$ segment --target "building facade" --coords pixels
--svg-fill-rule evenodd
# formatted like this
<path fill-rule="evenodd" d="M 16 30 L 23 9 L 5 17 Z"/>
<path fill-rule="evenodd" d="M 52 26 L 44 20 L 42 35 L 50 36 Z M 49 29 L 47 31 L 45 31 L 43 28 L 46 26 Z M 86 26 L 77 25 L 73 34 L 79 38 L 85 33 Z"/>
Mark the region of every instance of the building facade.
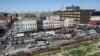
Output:
<path fill-rule="evenodd" d="M 22 20 L 24 21 L 15 22 L 14 25 L 14 30 L 20 32 L 26 32 L 33 31 L 37 31 L 37 21 L 35 20 Z"/>
<path fill-rule="evenodd" d="M 69 7 L 66 7 L 66 10 L 60 11 L 56 11 L 55 10 L 54 15 L 60 15 L 60 19 L 63 20 L 66 18 L 74 18 L 75 22 L 77 23 L 81 23 L 85 24 L 89 22 L 89 18 L 91 17 L 92 10 L 80 9 L 80 7 L 79 6 L 75 6 L 73 5 Z"/>
<path fill-rule="evenodd" d="M 7 27 L 8 23 L 4 20 L 0 20 L 0 29 L 7 29 Z"/>
<path fill-rule="evenodd" d="M 2 37 L 10 26 L 11 26 L 11 22 L 12 18 L 10 14 L 9 13 L 1 12 L 0 13 L 0 37 Z"/>
<path fill-rule="evenodd" d="M 66 18 L 64 21 L 64 27 L 68 27 L 73 26 L 74 22 L 74 18 Z"/>
<path fill-rule="evenodd" d="M 92 15 L 89 22 L 90 25 L 100 25 L 100 11 L 98 11 L 94 10 L 92 13 Z"/>
<path fill-rule="evenodd" d="M 53 15 L 52 16 L 48 16 L 47 15 L 46 20 L 60 20 L 60 16 L 58 15 Z"/>
<path fill-rule="evenodd" d="M 37 20 L 37 29 L 39 30 L 43 30 L 43 20 Z"/>
<path fill-rule="evenodd" d="M 61 26 L 61 21 L 49 20 L 44 20 L 43 23 L 43 29 L 54 29 L 62 27 Z"/>
<path fill-rule="evenodd" d="M 100 16 L 92 16 L 90 19 L 89 24 L 92 25 L 100 25 Z"/>
<path fill-rule="evenodd" d="M 11 17 L 9 13 L 0 12 L 0 20 L 4 20 L 10 23 L 12 18 Z"/>
<path fill-rule="evenodd" d="M 43 29 L 53 29 L 54 27 L 54 21 L 52 20 L 44 20 L 43 23 Z"/>

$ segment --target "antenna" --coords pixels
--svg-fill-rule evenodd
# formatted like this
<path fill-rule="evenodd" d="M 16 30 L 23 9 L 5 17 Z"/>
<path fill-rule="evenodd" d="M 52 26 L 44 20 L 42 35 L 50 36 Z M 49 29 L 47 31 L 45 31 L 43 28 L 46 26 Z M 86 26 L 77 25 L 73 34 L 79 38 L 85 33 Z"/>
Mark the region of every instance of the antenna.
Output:
<path fill-rule="evenodd" d="M 61 2 L 61 12 L 64 8 L 63 3 L 63 0 Z"/>

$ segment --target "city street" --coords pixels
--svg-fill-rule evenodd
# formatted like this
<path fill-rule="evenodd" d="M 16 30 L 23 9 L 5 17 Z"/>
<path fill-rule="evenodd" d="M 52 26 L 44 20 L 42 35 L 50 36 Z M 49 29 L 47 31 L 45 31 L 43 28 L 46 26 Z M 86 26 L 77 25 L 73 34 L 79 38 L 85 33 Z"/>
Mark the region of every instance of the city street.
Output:
<path fill-rule="evenodd" d="M 10 34 L 13 28 L 13 23 L 11 26 L 7 31 L 2 37 L 3 38 L 0 38 L 1 39 L 6 40 L 6 39 Z M 9 47 L 10 46 L 12 46 L 10 44 L 5 46 L 7 47 L 5 48 L 0 50 L 0 55 L 4 55 L 4 53 L 5 49 Z"/>
<path fill-rule="evenodd" d="M 36 0 L 3 0 L 1 1 L 0 2 L 0 56 L 6 56 L 5 54 L 9 54 L 8 56 L 33 56 L 37 54 L 41 54 L 41 53 L 54 51 L 54 54 L 56 50 L 62 49 L 62 47 L 73 44 L 75 43 L 80 43 L 79 45 L 78 46 L 80 45 L 79 50 L 78 49 L 76 44 L 75 46 L 75 50 L 71 48 L 67 48 L 71 51 L 68 50 L 67 55 L 65 54 L 67 53 L 61 54 L 60 52 L 56 55 L 52 55 L 51 53 L 48 55 L 45 56 L 49 56 L 85 56 L 80 54 L 87 54 L 83 52 L 85 52 L 89 50 L 88 48 L 93 49 L 91 45 L 90 47 L 91 44 L 95 44 L 91 42 L 90 45 L 85 47 L 82 51 L 81 47 L 82 49 L 83 47 L 82 45 L 85 45 L 89 44 L 85 42 L 89 42 L 87 40 L 93 41 L 93 42 L 97 40 L 94 39 L 98 39 L 100 36 L 100 0 L 62 0 L 38 0 L 40 1 Z M 99 55 L 100 56 L 100 50 L 97 50 L 92 53 L 90 52 L 91 55 L 96 56 L 97 56 L 98 53 Z M 85 44 L 81 43 L 83 41 L 84 41 Z M 74 54 L 73 55 L 69 55 L 68 51 L 70 54 Z M 98 45 L 95 49 L 97 48 L 99 49 Z M 87 47 L 88 47 L 87 50 L 85 50 L 86 48 Z M 88 53 L 87 56 L 89 56 Z M 66 47 L 65 49 L 67 49 Z M 84 49 L 85 51 L 83 51 Z M 61 52 L 63 52 L 62 50 Z M 75 51 L 72 51 L 73 50 Z M 22 51 L 24 52 L 21 52 Z M 79 54 L 76 54 L 77 53 Z"/>

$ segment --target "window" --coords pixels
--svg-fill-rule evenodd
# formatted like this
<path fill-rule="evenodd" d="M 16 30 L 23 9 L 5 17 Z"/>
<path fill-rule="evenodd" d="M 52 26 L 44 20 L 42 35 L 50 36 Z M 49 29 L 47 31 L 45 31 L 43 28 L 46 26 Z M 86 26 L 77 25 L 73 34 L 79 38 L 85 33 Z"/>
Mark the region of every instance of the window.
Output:
<path fill-rule="evenodd" d="M 46 22 L 43 24 L 46 25 Z"/>
<path fill-rule="evenodd" d="M 29 25 L 32 26 L 32 24 Z"/>
<path fill-rule="evenodd" d="M 64 13 L 67 14 L 67 12 Z"/>
<path fill-rule="evenodd" d="M 48 26 L 46 26 L 46 29 L 50 27 Z"/>
<path fill-rule="evenodd" d="M 30 24 L 27 25 L 30 26 Z"/>
<path fill-rule="evenodd" d="M 63 14 L 65 14 L 65 12 L 60 13 Z"/>
<path fill-rule="evenodd" d="M 59 24 L 59 22 L 56 23 Z"/>
<path fill-rule="evenodd" d="M 69 14 L 69 12 L 65 13 L 68 14 Z"/>
<path fill-rule="evenodd" d="M 48 24 L 48 23 L 49 22 L 45 23 Z"/>
<path fill-rule="evenodd" d="M 74 15 L 74 17 L 80 17 L 80 15 Z"/>
<path fill-rule="evenodd" d="M 64 12 L 61 13 L 64 14 Z"/>
<path fill-rule="evenodd" d="M 73 14 L 73 12 L 70 12 L 70 14 Z"/>
<path fill-rule="evenodd" d="M 65 16 L 67 16 L 66 14 Z"/>
<path fill-rule="evenodd" d="M 74 15 L 74 17 L 77 17 L 77 15 Z"/>
<path fill-rule="evenodd" d="M 21 25 L 24 26 L 24 24 Z"/>
<path fill-rule="evenodd" d="M 77 23 L 80 23 L 78 20 Z"/>
<path fill-rule="evenodd" d="M 30 28 L 33 29 L 33 27 Z"/>
<path fill-rule="evenodd" d="M 72 17 L 74 15 L 69 15 Z"/>
<path fill-rule="evenodd" d="M 77 20 L 77 18 L 73 19 L 76 20 Z"/>
<path fill-rule="evenodd" d="M 75 14 L 77 14 L 77 12 L 72 13 Z"/>
<path fill-rule="evenodd" d="M 77 20 L 80 20 L 80 18 L 77 18 Z"/>
<path fill-rule="evenodd" d="M 80 12 L 77 13 L 80 14 Z"/>
<path fill-rule="evenodd" d="M 36 22 L 35 25 L 36 27 Z"/>

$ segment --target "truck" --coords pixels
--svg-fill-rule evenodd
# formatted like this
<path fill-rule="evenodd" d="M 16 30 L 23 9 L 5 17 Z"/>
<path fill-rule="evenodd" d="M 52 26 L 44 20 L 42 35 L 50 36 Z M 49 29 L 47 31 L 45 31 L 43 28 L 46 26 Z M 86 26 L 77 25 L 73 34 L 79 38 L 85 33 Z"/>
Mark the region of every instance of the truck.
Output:
<path fill-rule="evenodd" d="M 18 33 L 17 32 L 16 37 L 24 37 L 24 33 Z"/>
<path fill-rule="evenodd" d="M 45 34 L 45 36 L 51 36 L 55 35 L 55 31 L 46 31 Z"/>

